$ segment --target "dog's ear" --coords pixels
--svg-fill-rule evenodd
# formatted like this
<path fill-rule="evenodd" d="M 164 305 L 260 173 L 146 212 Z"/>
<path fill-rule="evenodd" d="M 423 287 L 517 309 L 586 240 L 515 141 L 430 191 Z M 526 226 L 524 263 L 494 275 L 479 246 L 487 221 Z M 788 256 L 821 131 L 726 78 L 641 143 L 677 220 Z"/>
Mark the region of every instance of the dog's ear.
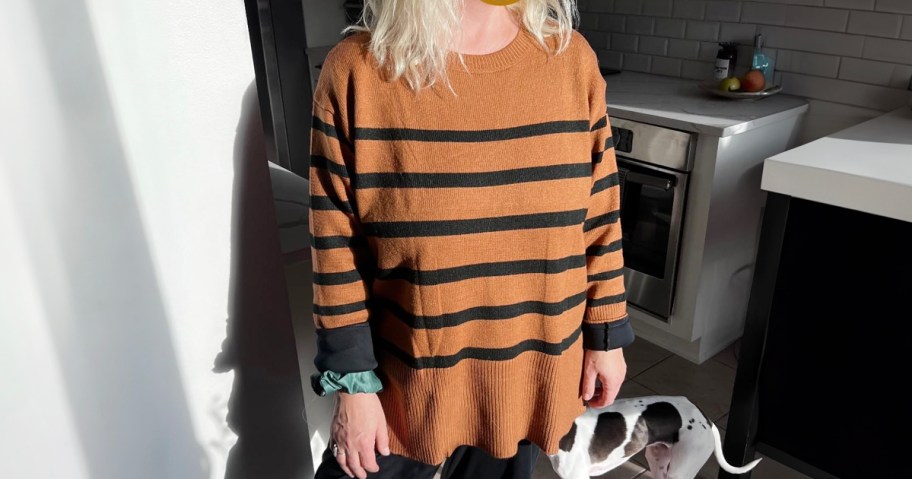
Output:
<path fill-rule="evenodd" d="M 568 452 L 572 449 L 575 442 L 575 438 L 577 430 L 576 422 L 574 422 L 571 427 L 568 433 L 561 438 L 559 442 L 559 449 Z"/>

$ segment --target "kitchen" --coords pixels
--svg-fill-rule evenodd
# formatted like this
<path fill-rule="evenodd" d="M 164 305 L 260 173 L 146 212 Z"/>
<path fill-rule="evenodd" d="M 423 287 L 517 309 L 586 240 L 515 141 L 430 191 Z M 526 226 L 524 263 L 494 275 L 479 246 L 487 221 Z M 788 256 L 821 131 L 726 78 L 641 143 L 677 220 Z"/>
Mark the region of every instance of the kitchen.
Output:
<path fill-rule="evenodd" d="M 724 429 L 732 426 L 744 439 L 726 441 L 726 452 L 738 450 L 747 457 L 757 451 L 765 457 L 752 477 L 854 477 L 846 468 L 820 459 L 818 451 L 786 450 L 765 442 L 752 420 L 767 322 L 755 319 L 773 300 L 779 261 L 759 262 L 761 252 L 782 251 L 787 204 L 782 197 L 770 204 L 767 193 L 858 211 L 908 223 L 909 162 L 909 133 L 903 137 L 902 124 L 908 123 L 912 72 L 912 4 L 896 0 L 712 1 L 646 0 L 580 0 L 579 30 L 597 53 L 606 79 L 608 106 L 627 195 L 638 194 L 640 210 L 622 209 L 628 265 L 625 275 L 633 324 L 639 338 L 627 353 L 630 370 L 622 395 L 682 394 L 692 398 Z M 284 68 L 281 78 L 258 71 L 258 80 L 270 94 L 260 91 L 262 111 L 277 120 L 278 165 L 299 172 L 306 140 L 285 133 L 307 122 L 306 116 L 286 105 L 306 101 L 288 85 L 315 83 L 322 59 L 358 7 L 357 2 L 341 2 L 333 9 L 324 2 L 303 2 L 309 68 Z M 740 78 L 750 69 L 758 34 L 771 67 L 769 87 L 782 90 L 765 98 L 731 101 L 705 89 L 716 77 L 721 43 L 737 43 L 735 63 L 728 76 Z M 302 40 L 300 28 L 277 19 L 294 18 L 275 5 L 271 14 L 271 41 L 261 47 L 278 55 Z M 313 345 L 303 327 L 309 314 L 304 300 L 295 297 L 302 377 L 311 374 Z M 306 404 L 310 431 L 326 431 L 329 404 L 310 394 Z M 832 165 L 814 156 L 821 143 L 840 139 L 857 143 L 824 149 L 826 157 L 857 150 L 857 161 Z M 604 477 L 650 477 L 641 456 Z M 289 285 L 307 285 L 309 265 L 303 260 L 286 266 Z M 301 247 L 302 226 L 283 228 L 283 246 L 289 254 Z M 819 185 L 849 175 L 860 180 L 845 186 L 851 195 Z M 294 181 L 274 167 L 274 181 L 289 182 L 287 201 L 293 197 Z M 326 445 L 320 433 L 311 435 L 315 458 Z M 711 460 L 700 477 L 721 477 Z M 279 215 L 300 216 L 285 200 Z M 757 335 L 741 339 L 746 323 L 754 324 Z M 858 459 L 877 473 L 878 460 Z M 882 231 L 908 231 L 889 221 Z M 882 281 L 902 282 L 893 272 Z M 896 304 L 884 302 L 878 311 L 888 311 Z M 779 241 L 768 237 L 778 224 Z"/>

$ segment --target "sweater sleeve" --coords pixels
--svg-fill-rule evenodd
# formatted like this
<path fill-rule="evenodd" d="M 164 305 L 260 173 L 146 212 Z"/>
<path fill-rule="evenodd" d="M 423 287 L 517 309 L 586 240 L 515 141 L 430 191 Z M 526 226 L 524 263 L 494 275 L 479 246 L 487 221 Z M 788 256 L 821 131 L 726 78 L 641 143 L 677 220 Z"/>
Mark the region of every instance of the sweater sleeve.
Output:
<path fill-rule="evenodd" d="M 354 155 L 345 117 L 314 101 L 311 140 L 309 231 L 310 231 L 313 272 L 313 314 L 317 336 L 317 354 L 314 361 L 318 371 L 342 374 L 372 370 L 378 366 L 374 357 L 368 317 L 368 305 L 371 272 L 375 264 L 362 231 L 353 194 L 352 177 Z"/>
<path fill-rule="evenodd" d="M 594 52 L 592 52 L 590 66 L 590 139 L 592 147 L 592 185 L 584 228 L 588 287 L 583 329 L 584 348 L 595 350 L 608 350 L 626 346 L 634 340 L 634 333 L 627 314 L 623 267 L 622 237 L 620 215 L 620 191 L 613 139 L 606 103 L 606 82 L 598 70 Z"/>

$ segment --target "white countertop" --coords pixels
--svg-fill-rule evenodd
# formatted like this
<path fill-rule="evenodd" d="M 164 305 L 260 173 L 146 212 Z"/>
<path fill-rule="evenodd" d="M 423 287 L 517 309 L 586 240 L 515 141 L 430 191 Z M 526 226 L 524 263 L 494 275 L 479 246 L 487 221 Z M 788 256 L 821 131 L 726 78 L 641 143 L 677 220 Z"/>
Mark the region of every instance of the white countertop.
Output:
<path fill-rule="evenodd" d="M 641 121 L 677 129 L 723 137 L 736 134 L 803 113 L 807 110 L 807 102 L 802 98 L 781 94 L 753 101 L 731 100 L 712 96 L 698 89 L 698 81 L 636 72 L 624 72 L 603 77 L 607 84 L 606 96 L 609 115 L 637 121 Z"/>
<path fill-rule="evenodd" d="M 818 202 L 912 222 L 912 108 L 904 107 L 774 156 L 764 161 L 761 189 Z"/>

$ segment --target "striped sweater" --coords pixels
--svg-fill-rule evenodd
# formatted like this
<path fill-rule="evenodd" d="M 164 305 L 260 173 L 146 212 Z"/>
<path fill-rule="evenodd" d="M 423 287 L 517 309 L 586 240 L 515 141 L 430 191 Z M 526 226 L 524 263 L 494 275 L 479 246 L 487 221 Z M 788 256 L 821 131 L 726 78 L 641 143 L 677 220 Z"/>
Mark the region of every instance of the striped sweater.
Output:
<path fill-rule="evenodd" d="M 326 57 L 314 96 L 310 177 L 311 208 L 309 213 L 314 277 L 314 317 L 318 338 L 317 369 L 342 373 L 375 370 L 385 387 L 379 394 L 387 419 L 393 453 L 438 465 L 459 445 L 475 445 L 500 458 L 515 455 L 519 440 L 529 439 L 551 454 L 584 406 L 580 388 L 584 348 L 606 350 L 624 346 L 634 339 L 626 314 L 617 169 L 605 98 L 605 84 L 590 44 L 575 30 L 568 50 L 550 56 L 529 32 L 524 29 L 504 48 L 489 54 L 464 56 L 467 72 L 453 53 L 448 68 L 455 96 L 443 84 L 414 93 L 402 81 L 386 82 L 365 47 L 369 32 L 345 37 Z"/>

